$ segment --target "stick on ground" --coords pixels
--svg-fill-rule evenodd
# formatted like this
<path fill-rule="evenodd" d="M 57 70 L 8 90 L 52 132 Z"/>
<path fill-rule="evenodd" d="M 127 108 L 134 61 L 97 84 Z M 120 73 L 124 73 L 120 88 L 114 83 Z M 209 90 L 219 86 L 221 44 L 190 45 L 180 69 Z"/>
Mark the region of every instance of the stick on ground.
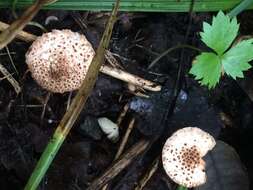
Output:
<path fill-rule="evenodd" d="M 115 156 L 114 160 L 117 160 L 123 152 L 125 148 L 127 141 L 132 130 L 134 126 L 135 120 L 136 119 L 132 118 L 129 124 L 126 132 L 121 142 L 118 150 Z M 106 184 L 102 189 L 102 190 L 106 190 L 108 186 L 108 184 Z"/>
<path fill-rule="evenodd" d="M 122 120 L 124 119 L 129 108 L 129 103 L 126 103 L 125 106 L 124 106 L 122 111 L 118 117 L 117 121 L 117 125 L 121 125 Z"/>
<path fill-rule="evenodd" d="M 87 190 L 91 190 L 100 189 L 107 183 L 113 179 L 116 176 L 123 170 L 139 155 L 145 151 L 148 147 L 150 143 L 150 141 L 144 140 L 140 140 L 140 141 L 131 147 L 126 153 L 122 155 L 120 159 L 118 160 L 110 167 L 98 178 L 91 183 L 91 184 L 87 189 Z"/>
<path fill-rule="evenodd" d="M 22 29 L 26 26 L 28 22 L 32 20 L 33 18 L 44 4 L 52 2 L 52 0 L 36 0 L 22 15 L 20 18 L 13 22 L 13 23 L 3 30 L 3 31 L 0 35 L 0 49 L 4 48 L 7 44 L 11 42 Z M 55 1 L 57 0 L 53 0 Z"/>
<path fill-rule="evenodd" d="M 154 174 L 157 171 L 159 163 L 159 158 L 160 157 L 156 158 L 154 162 L 152 164 L 151 168 L 148 169 L 148 170 L 140 181 L 136 188 L 134 189 L 137 190 L 142 190 Z"/>
<path fill-rule="evenodd" d="M 0 71 L 7 79 L 11 84 L 18 95 L 20 93 L 21 89 L 20 85 L 19 84 L 12 76 L 5 67 L 1 64 L 0 65 Z"/>

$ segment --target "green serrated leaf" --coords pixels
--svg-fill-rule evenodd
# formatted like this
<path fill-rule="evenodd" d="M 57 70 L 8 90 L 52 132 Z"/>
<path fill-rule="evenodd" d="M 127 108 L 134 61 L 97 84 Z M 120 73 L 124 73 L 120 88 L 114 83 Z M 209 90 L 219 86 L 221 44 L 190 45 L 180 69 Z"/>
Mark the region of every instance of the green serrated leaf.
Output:
<path fill-rule="evenodd" d="M 221 74 L 221 68 L 222 70 L 221 63 L 221 62 L 219 58 L 216 54 L 212 53 L 202 53 L 198 56 L 197 56 L 190 71 L 190 73 L 194 75 L 196 80 L 199 80 L 202 85 L 207 85 L 209 89 L 213 88 L 218 82 L 220 78 Z"/>
<path fill-rule="evenodd" d="M 230 17 L 225 15 L 222 11 L 219 11 L 218 15 L 214 18 L 213 16 L 212 25 L 209 24 L 205 22 L 203 24 L 203 32 L 200 33 L 201 39 L 206 45 L 215 51 L 218 55 L 222 55 L 230 46 L 237 35 L 239 29 L 239 25 L 237 22 L 236 18 L 231 19 Z"/>
<path fill-rule="evenodd" d="M 234 79 L 236 79 L 236 77 L 241 78 L 243 78 L 243 71 L 245 71 L 252 67 L 251 66 L 248 62 L 252 60 L 253 60 L 253 39 L 248 39 L 250 40 L 244 40 L 240 42 L 233 47 L 223 55 L 222 60 L 222 65 L 226 74 L 230 76 Z"/>

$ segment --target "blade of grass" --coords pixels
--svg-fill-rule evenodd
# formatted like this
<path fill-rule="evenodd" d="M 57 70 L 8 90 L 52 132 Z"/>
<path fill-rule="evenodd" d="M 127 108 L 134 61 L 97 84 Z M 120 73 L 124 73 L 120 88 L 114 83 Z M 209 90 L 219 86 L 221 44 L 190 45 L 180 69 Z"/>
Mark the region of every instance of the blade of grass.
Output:
<path fill-rule="evenodd" d="M 178 190 L 187 190 L 187 188 L 180 185 L 179 185 L 177 189 Z"/>
<path fill-rule="evenodd" d="M 188 12 L 192 0 L 145 0 L 139 1 L 141 0 L 122 0 L 120 8 L 121 11 L 132 11 L 165 12 Z M 101 10 L 106 11 L 110 11 L 112 7 L 114 0 L 60 0 L 53 4 L 43 7 L 43 9 L 53 9 L 76 10 L 94 10 L 99 11 Z M 211 11 L 226 10 L 230 10 L 241 2 L 241 0 L 194 0 L 194 7 L 193 11 Z M 18 0 L 16 7 L 23 7 L 27 6 L 31 4 L 32 0 Z M 8 0 L 0 0 L 0 7 L 6 8 L 7 7 L 11 7 L 12 1 Z M 249 8 L 253 8 L 252 6 Z"/>
<path fill-rule="evenodd" d="M 99 70 L 104 59 L 105 49 L 108 47 L 114 24 L 116 20 L 116 15 L 118 10 L 119 4 L 119 0 L 117 0 L 101 40 L 95 56 L 93 59 L 86 76 L 78 92 L 72 102 L 68 110 L 63 117 L 54 134 L 43 153 L 34 170 L 24 190 L 35 190 L 44 176 L 46 172 L 58 151 L 79 115 L 89 95 L 92 90 L 99 72 Z"/>
<path fill-rule="evenodd" d="M 0 49 L 4 48 L 7 44 L 11 42 L 16 36 L 26 25 L 28 22 L 32 20 L 32 19 L 37 13 L 43 5 L 47 4 L 52 2 L 52 0 L 36 0 L 23 14 L 19 19 L 15 21 L 6 29 L 0 34 Z"/>
<path fill-rule="evenodd" d="M 244 10 L 251 6 L 253 4 L 253 0 L 243 0 L 240 4 L 231 10 L 228 14 L 229 18 L 230 16 L 231 18 L 236 16 Z"/>

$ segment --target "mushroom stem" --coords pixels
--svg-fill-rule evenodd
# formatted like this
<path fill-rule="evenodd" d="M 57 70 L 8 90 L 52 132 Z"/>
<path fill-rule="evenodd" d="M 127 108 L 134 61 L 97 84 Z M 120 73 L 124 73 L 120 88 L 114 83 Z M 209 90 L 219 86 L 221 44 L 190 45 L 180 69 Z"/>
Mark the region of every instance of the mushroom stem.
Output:
<path fill-rule="evenodd" d="M 125 82 L 141 87 L 144 89 L 152 91 L 159 91 L 161 90 L 161 86 L 153 82 L 142 78 L 135 75 L 129 73 L 120 69 L 104 65 L 103 65 L 99 71 L 114 78 L 116 78 Z M 34 41 L 37 37 L 37 36 L 24 31 L 20 31 L 17 35 L 16 37 L 21 40 L 28 42 Z M 0 31 L 2 31 L 9 27 L 9 25 L 5 23 L 0 21 Z"/>

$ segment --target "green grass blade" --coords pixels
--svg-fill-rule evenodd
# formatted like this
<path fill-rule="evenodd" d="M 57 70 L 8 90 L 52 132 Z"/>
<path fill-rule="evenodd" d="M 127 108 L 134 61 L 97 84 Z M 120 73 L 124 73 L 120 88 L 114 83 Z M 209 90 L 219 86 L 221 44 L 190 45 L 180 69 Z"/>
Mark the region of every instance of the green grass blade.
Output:
<path fill-rule="evenodd" d="M 179 185 L 177 189 L 178 190 L 187 190 L 187 188 L 180 185 Z"/>
<path fill-rule="evenodd" d="M 181 1 L 173 0 L 122 0 L 120 8 L 121 11 L 130 11 L 163 12 L 188 12 L 191 4 L 191 0 L 179 0 Z M 60 0 L 57 2 L 44 7 L 44 9 L 54 9 L 75 10 L 93 10 L 100 11 L 98 10 L 110 11 L 112 8 L 113 0 Z M 225 10 L 229 10 L 233 8 L 239 4 L 242 0 L 195 0 L 194 3 L 193 11 L 212 11 Z M 22 7 L 30 5 L 34 0 L 18 0 L 16 7 Z M 12 7 L 12 0 L 0 0 L 0 8 Z M 253 9 L 253 6 L 249 7 Z"/>
<path fill-rule="evenodd" d="M 109 20 L 98 48 L 86 75 L 86 76 L 78 92 L 72 102 L 68 110 L 65 114 L 57 128 L 52 138 L 48 144 L 36 166 L 24 190 L 36 190 L 38 186 L 41 181 L 54 158 L 65 139 L 71 129 L 73 125 L 80 113 L 88 97 L 92 90 L 99 72 L 99 70 L 104 59 L 105 49 L 108 47 L 114 23 L 116 20 L 116 16 L 119 4 L 119 0 L 117 0 L 116 4 Z"/>
<path fill-rule="evenodd" d="M 228 13 L 228 16 L 231 17 L 231 18 L 236 16 L 244 10 L 251 6 L 253 4 L 253 0 L 243 0 L 242 2 Z"/>
<path fill-rule="evenodd" d="M 29 180 L 25 188 L 25 190 L 36 190 L 38 186 L 45 174 L 51 163 L 58 151 L 64 141 L 65 138 L 61 133 L 55 132 L 52 138 L 48 144 L 40 159 Z"/>

